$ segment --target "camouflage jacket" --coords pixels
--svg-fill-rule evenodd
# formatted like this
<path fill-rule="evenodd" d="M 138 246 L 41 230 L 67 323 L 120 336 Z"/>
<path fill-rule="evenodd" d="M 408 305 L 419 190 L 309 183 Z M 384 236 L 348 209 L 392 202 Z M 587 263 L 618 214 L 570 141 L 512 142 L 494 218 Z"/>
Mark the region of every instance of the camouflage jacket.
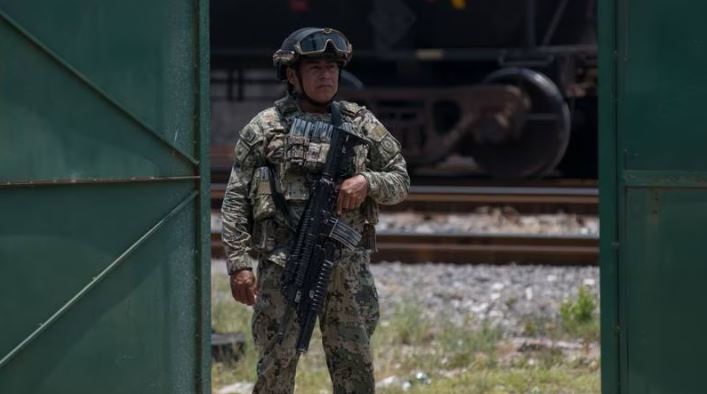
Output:
<path fill-rule="evenodd" d="M 243 128 L 235 148 L 235 159 L 222 206 L 223 236 L 229 274 L 244 268 L 252 268 L 256 259 L 262 257 L 284 266 L 286 259 L 287 242 L 291 236 L 291 232 L 285 225 L 284 215 L 275 208 L 267 165 L 274 169 L 276 187 L 284 196 L 290 209 L 297 215 L 301 213 L 309 194 L 308 179 L 321 168 L 326 159 L 328 147 L 322 148 L 326 141 L 319 143 L 288 135 L 288 130 L 294 118 L 330 122 L 330 114 L 301 113 L 292 97 L 286 97 L 275 102 L 275 106 L 260 112 Z M 397 204 L 406 198 L 410 181 L 400 149 L 400 144 L 375 117 L 368 109 L 342 100 L 341 107 L 343 120 L 351 124 L 353 132 L 363 137 L 369 143 L 356 147 L 354 160 L 355 172 L 365 177 L 369 185 L 368 197 L 358 209 L 346 211 L 340 217 L 361 232 L 369 232 L 363 236 L 371 240 L 374 236 L 372 227 L 377 222 L 378 204 Z"/>

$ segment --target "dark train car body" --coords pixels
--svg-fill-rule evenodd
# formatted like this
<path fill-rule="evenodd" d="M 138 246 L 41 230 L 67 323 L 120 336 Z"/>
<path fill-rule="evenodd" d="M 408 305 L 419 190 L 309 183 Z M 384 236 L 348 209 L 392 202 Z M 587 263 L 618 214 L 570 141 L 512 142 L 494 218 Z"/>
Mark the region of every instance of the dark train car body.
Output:
<path fill-rule="evenodd" d="M 227 53 L 243 55 L 256 55 L 263 51 L 278 47 L 286 34 L 303 26 L 335 26 L 346 34 L 355 45 L 356 57 L 392 55 L 388 51 L 409 51 L 423 48 L 490 49 L 572 46 L 595 43 L 594 24 L 594 1 L 582 0 L 569 3 L 562 0 L 537 1 L 517 0 L 484 1 L 414 0 L 346 0 L 342 1 L 272 0 L 237 2 L 226 0 L 213 0 L 212 5 L 212 45 L 214 58 Z"/>
<path fill-rule="evenodd" d="M 429 167 L 455 154 L 473 157 L 486 172 L 503 177 L 543 176 L 552 173 L 561 158 L 566 158 L 561 166 L 579 176 L 595 176 L 596 123 L 596 45 L 594 0 L 511 0 L 495 1 L 435 0 L 339 1 L 273 0 L 250 2 L 215 0 L 211 4 L 212 82 L 214 89 L 215 144 L 228 144 L 230 136 L 243 125 L 226 121 L 219 113 L 240 111 L 249 115 L 237 118 L 241 124 L 254 114 L 256 106 L 246 104 L 257 100 L 261 106 L 283 91 L 272 86 L 274 79 L 266 70 L 271 66 L 271 55 L 288 33 L 303 26 L 332 26 L 345 32 L 354 45 L 354 58 L 343 79 L 342 97 L 362 102 L 375 111 L 403 143 L 413 168 Z M 256 87 L 271 84 L 270 90 Z"/>

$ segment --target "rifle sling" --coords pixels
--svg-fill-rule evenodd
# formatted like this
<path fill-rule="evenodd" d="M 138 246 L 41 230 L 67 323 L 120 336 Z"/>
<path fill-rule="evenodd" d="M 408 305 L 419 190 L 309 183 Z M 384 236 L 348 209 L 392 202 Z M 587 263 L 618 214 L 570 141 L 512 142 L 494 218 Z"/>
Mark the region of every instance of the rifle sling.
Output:
<path fill-rule="evenodd" d="M 331 120 L 334 127 L 341 127 L 342 123 L 343 123 L 341 111 L 340 106 L 338 102 L 332 102 L 330 106 L 331 112 Z"/>

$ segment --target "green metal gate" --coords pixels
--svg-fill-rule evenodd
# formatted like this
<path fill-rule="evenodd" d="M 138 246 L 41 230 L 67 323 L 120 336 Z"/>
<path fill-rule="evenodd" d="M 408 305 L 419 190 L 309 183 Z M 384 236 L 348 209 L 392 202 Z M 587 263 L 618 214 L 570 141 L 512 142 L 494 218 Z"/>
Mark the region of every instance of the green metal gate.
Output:
<path fill-rule="evenodd" d="M 603 391 L 607 393 L 703 393 L 707 323 L 704 301 L 707 275 L 707 144 L 707 29 L 704 19 L 707 3 L 685 0 L 663 1 L 602 0 L 600 4 L 601 82 L 601 230 Z"/>
<path fill-rule="evenodd" d="M 0 393 L 189 393 L 210 391 L 209 242 L 208 145 L 208 0 L 97 1 L 77 0 L 48 1 L 0 0 Z"/>

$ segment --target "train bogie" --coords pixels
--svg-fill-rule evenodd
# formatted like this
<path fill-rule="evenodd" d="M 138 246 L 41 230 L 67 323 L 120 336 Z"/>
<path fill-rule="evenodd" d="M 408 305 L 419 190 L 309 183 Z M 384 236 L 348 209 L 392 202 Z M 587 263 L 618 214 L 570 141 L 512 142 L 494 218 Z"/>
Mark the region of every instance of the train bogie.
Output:
<path fill-rule="evenodd" d="M 306 25 L 333 26 L 345 32 L 354 44 L 354 56 L 341 83 L 350 88 L 340 98 L 358 100 L 371 106 L 401 141 L 412 173 L 445 172 L 445 164 L 454 158 L 469 158 L 465 173 L 507 178 L 543 177 L 548 175 L 595 176 L 595 123 L 582 120 L 595 114 L 596 88 L 596 60 L 595 13 L 593 0 L 567 1 L 510 0 L 495 2 L 473 1 L 432 2 L 420 0 L 323 2 L 271 0 L 244 4 L 222 1 L 212 2 L 212 30 L 214 87 L 227 92 L 214 107 L 215 123 L 225 125 L 214 129 L 217 140 L 234 140 L 233 132 L 244 125 L 226 122 L 232 112 L 242 112 L 253 115 L 246 104 L 254 99 L 248 92 L 269 90 L 271 100 L 284 91 L 273 87 L 260 72 L 270 66 L 270 55 L 289 32 Z M 216 146 L 213 152 L 223 152 L 225 148 Z M 573 142 L 575 133 L 583 136 Z"/>

